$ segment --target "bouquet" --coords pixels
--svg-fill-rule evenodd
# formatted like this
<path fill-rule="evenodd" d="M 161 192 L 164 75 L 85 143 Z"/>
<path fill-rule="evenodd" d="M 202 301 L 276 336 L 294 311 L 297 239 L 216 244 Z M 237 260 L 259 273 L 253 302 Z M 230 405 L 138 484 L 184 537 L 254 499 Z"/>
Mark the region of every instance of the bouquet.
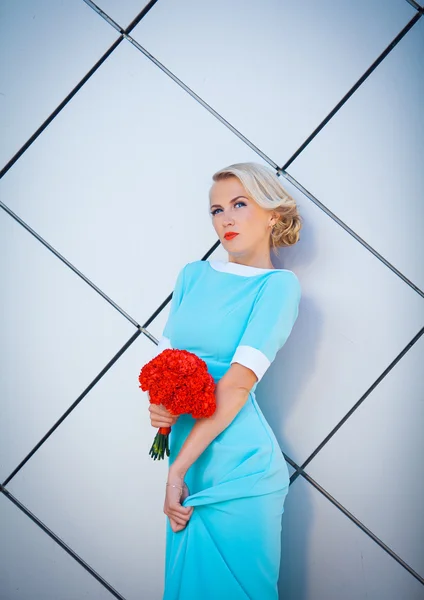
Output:
<path fill-rule="evenodd" d="M 150 403 L 164 405 L 166 409 L 174 415 L 190 414 L 195 418 L 210 417 L 216 410 L 215 383 L 203 360 L 195 354 L 185 350 L 173 349 L 165 349 L 142 367 L 139 376 L 140 388 L 144 391 L 148 391 Z M 160 427 L 155 437 L 149 453 L 154 460 L 164 458 L 164 452 L 170 457 L 169 443 L 168 438 L 172 427 Z"/>

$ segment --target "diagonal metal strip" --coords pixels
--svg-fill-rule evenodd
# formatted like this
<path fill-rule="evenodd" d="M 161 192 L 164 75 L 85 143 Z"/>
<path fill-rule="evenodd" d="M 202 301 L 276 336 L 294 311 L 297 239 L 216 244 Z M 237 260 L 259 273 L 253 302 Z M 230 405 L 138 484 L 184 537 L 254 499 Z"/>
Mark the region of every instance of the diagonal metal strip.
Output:
<path fill-rule="evenodd" d="M 139 328 L 121 348 L 85 389 L 65 412 L 39 441 L 17 466 L 9 476 L 5 479 L 1 485 L 6 486 L 12 479 L 23 467 L 37 451 L 41 447 L 60 425 L 78 405 L 95 385 L 108 371 L 120 357 L 134 342 L 142 332 Z"/>
<path fill-rule="evenodd" d="M 126 599 L 102 577 L 58 536 L 51 530 L 14 496 L 5 487 L 0 484 L 0 490 L 8 500 L 9 500 L 14 504 L 39 527 L 54 541 L 75 560 L 102 585 L 114 596 L 120 600 L 124 600 Z"/>
<path fill-rule="evenodd" d="M 415 0 L 406 0 L 406 2 L 412 6 L 414 8 L 422 13 L 424 12 L 424 5 L 422 6 Z"/>
<path fill-rule="evenodd" d="M 148 12 L 158 0 L 151 0 L 130 24 L 125 30 L 117 26 L 118 30 L 122 34 L 110 47 L 65 98 L 41 125 L 0 171 L 0 179 L 4 176 L 22 155 L 32 144 L 82 87 L 105 61 L 124 39 L 124 34 L 133 30 L 140 21 Z M 109 24 L 112 24 L 112 19 L 108 18 L 106 19 Z"/>
<path fill-rule="evenodd" d="M 419 20 L 422 17 L 423 13 L 422 11 L 415 14 L 414 16 L 370 66 L 354 85 L 350 89 L 317 127 L 283 166 L 281 170 L 286 170 L 288 167 L 309 144 L 317 135 L 321 130 L 342 107 L 354 93 L 365 81 L 409 31 Z"/>
<path fill-rule="evenodd" d="M 347 420 L 359 407 L 364 401 L 381 382 L 391 371 L 402 358 L 423 335 L 424 333 L 424 326 L 405 347 L 388 366 L 355 404 L 331 431 L 319 445 L 304 462 L 299 469 L 302 470 L 307 466 L 318 453 L 328 442 Z M 292 476 L 294 481 L 297 476 L 297 472 Z"/>
<path fill-rule="evenodd" d="M 295 479 L 299 474 L 312 485 L 328 500 L 355 524 L 394 559 L 421 583 L 424 584 L 424 578 L 418 573 L 369 529 L 346 508 L 340 503 L 300 467 L 287 457 L 288 462 L 295 468 L 297 469 L 296 473 L 291 476 L 290 486 L 294 483 Z"/>
<path fill-rule="evenodd" d="M 422 290 L 386 259 L 366 241 L 362 238 L 333 212 L 321 202 L 310 192 L 305 188 L 293 177 L 288 173 L 279 170 L 278 175 L 282 175 L 295 187 L 341 227 L 350 235 L 363 246 L 395 274 L 417 293 L 424 298 L 424 291 Z"/>

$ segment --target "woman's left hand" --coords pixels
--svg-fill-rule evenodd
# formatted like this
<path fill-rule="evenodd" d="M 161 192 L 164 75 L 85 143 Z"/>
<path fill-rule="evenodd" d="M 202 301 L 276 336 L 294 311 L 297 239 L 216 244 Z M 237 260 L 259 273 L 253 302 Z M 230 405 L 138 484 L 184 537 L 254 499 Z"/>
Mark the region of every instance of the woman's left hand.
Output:
<path fill-rule="evenodd" d="M 177 487 L 172 487 L 172 485 L 167 485 L 163 512 L 167 515 L 170 520 L 170 525 L 174 532 L 178 532 L 185 528 L 193 512 L 194 507 L 183 507 L 181 504 L 190 493 L 183 477 L 177 476 L 170 471 L 168 477 L 167 483 L 179 486 Z"/>

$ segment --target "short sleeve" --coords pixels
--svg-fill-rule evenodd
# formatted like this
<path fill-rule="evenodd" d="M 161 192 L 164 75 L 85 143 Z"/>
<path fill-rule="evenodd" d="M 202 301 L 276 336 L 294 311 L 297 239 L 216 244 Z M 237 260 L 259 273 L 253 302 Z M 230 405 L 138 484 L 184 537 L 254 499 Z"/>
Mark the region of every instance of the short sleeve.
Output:
<path fill-rule="evenodd" d="M 185 289 L 185 274 L 186 266 L 179 271 L 175 284 L 171 300 L 170 312 L 169 310 L 168 318 L 161 337 L 156 348 L 156 355 L 168 348 L 173 348 L 170 341 L 172 326 L 172 320 L 174 315 L 181 303 Z"/>
<path fill-rule="evenodd" d="M 274 359 L 279 349 L 284 345 L 290 334 L 298 315 L 299 305 L 301 294 L 301 287 L 297 277 L 292 271 L 282 270 L 276 274 L 271 275 L 259 292 L 250 315 L 248 321 L 231 362 L 236 362 L 254 370 L 259 382 L 264 374 Z"/>

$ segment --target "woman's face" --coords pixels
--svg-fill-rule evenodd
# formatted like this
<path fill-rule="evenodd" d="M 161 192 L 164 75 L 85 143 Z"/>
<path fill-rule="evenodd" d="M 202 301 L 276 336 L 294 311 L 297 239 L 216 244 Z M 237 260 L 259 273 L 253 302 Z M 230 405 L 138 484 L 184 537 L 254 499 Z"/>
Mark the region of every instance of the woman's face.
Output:
<path fill-rule="evenodd" d="M 258 205 L 253 199 L 249 198 L 243 186 L 236 177 L 230 177 L 213 183 L 210 192 L 210 209 L 213 226 L 224 248 L 229 254 L 242 256 L 255 253 L 269 255 L 269 246 L 270 226 L 274 221 L 272 212 Z M 229 240 L 224 237 L 227 232 L 234 232 L 239 234 Z"/>

